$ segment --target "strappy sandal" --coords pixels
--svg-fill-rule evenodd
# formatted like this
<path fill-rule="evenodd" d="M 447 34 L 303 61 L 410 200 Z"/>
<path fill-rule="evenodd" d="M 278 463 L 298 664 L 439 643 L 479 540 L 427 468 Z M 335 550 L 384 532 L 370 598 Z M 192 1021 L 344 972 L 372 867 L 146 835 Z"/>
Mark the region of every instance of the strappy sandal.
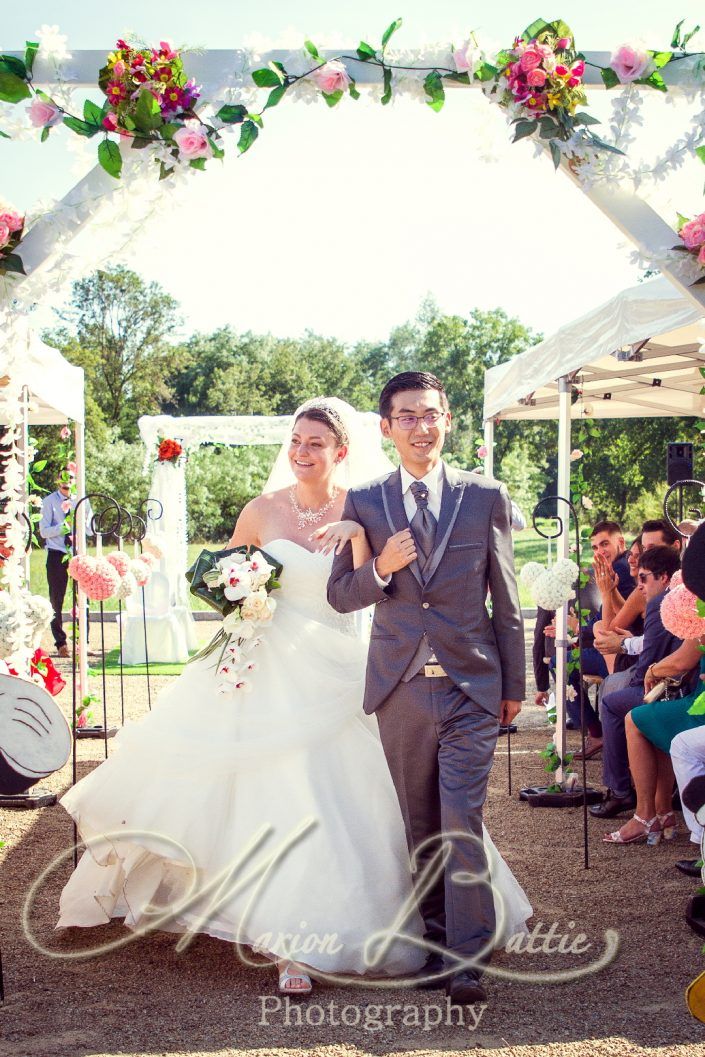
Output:
<path fill-rule="evenodd" d="M 292 996 L 304 996 L 309 995 L 312 991 L 312 983 L 310 977 L 305 973 L 293 962 L 286 962 L 280 970 L 279 975 L 278 989 L 280 993 Z M 294 987 L 288 986 L 292 980 L 302 983 L 304 985 Z"/>
<path fill-rule="evenodd" d="M 651 846 L 657 845 L 661 839 L 662 833 L 661 828 L 656 828 L 659 824 L 659 816 L 655 815 L 652 819 L 648 820 L 642 818 L 635 813 L 632 818 L 644 827 L 643 831 L 625 839 L 621 833 L 621 829 L 612 832 L 602 837 L 604 843 L 624 845 L 628 844 L 644 842 Z"/>
<path fill-rule="evenodd" d="M 657 815 L 663 840 L 670 841 L 674 839 L 677 835 L 679 827 L 674 811 L 670 811 L 663 815 Z"/>

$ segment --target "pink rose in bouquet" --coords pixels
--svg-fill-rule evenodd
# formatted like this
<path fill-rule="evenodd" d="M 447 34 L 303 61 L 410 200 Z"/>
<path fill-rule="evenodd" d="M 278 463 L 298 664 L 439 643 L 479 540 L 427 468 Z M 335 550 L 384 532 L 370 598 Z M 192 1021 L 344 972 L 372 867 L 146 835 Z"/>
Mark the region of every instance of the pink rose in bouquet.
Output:
<path fill-rule="evenodd" d="M 693 251 L 705 244 L 705 214 L 700 214 L 682 226 L 679 232 L 680 236 L 688 250 Z"/>
<path fill-rule="evenodd" d="M 176 131 L 173 137 L 182 158 L 189 161 L 201 158 L 209 158 L 212 154 L 212 148 L 207 135 L 207 130 L 198 119 L 188 119 L 184 126 Z"/>
<path fill-rule="evenodd" d="M 11 233 L 8 226 L 0 220 L 0 249 L 1 249 L 8 245 L 11 237 Z"/>
<path fill-rule="evenodd" d="M 30 122 L 36 128 L 41 128 L 52 127 L 62 122 L 63 118 L 62 112 L 58 106 L 52 102 L 43 100 L 36 95 L 27 109 Z"/>
<path fill-rule="evenodd" d="M 0 222 L 6 225 L 11 233 L 15 233 L 20 232 L 24 224 L 24 218 L 19 215 L 15 210 L 6 210 L 0 213 Z"/>
<path fill-rule="evenodd" d="M 351 83 L 351 79 L 343 63 L 338 60 L 332 60 L 313 72 L 311 76 L 314 81 L 321 91 L 328 95 L 333 94 L 338 91 L 346 91 Z"/>
<path fill-rule="evenodd" d="M 610 66 L 617 76 L 620 82 L 624 84 L 648 77 L 652 70 L 652 58 L 647 50 L 634 45 L 624 44 L 613 53 L 610 60 Z"/>

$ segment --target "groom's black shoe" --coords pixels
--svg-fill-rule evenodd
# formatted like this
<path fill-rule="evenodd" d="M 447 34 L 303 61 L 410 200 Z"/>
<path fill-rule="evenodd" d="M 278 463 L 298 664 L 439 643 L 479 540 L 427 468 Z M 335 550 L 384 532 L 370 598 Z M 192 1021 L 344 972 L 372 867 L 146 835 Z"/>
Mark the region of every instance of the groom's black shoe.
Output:
<path fill-rule="evenodd" d="M 452 1004 L 457 1005 L 472 1005 L 478 1002 L 485 1002 L 487 998 L 486 990 L 478 978 L 470 972 L 465 971 L 455 975 L 446 983 L 446 992 Z"/>
<path fill-rule="evenodd" d="M 444 962 L 442 956 L 435 954 L 430 954 L 424 966 L 413 975 L 416 982 L 414 985 L 416 989 L 431 990 L 442 989 L 446 987 L 447 977 L 439 978 L 439 974 L 443 973 L 444 967 Z"/>

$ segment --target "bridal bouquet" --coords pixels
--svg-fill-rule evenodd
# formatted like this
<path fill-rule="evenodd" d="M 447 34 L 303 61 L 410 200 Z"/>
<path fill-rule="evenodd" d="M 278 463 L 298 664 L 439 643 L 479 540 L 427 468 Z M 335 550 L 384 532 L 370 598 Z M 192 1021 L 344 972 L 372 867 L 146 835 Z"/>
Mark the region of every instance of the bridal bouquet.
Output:
<path fill-rule="evenodd" d="M 219 680 L 218 690 L 225 694 L 237 691 L 249 692 L 251 688 L 249 676 L 257 667 L 250 654 L 262 642 L 255 630 L 270 622 L 277 604 L 270 593 L 278 587 L 282 566 L 263 552 L 246 547 L 239 547 L 218 552 L 202 551 L 193 567 L 185 574 L 191 585 L 190 592 L 224 615 L 223 626 L 210 643 L 191 660 L 201 659 L 221 648 L 217 668 Z"/>

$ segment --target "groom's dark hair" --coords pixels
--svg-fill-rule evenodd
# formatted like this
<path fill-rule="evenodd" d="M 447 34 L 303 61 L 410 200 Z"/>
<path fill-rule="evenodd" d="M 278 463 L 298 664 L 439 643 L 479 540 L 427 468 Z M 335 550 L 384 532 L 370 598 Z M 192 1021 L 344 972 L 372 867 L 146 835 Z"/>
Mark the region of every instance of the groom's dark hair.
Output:
<path fill-rule="evenodd" d="M 406 371 L 395 376 L 384 386 L 379 399 L 379 413 L 381 418 L 389 420 L 394 395 L 399 392 L 407 390 L 434 390 L 440 393 L 441 405 L 444 409 L 448 409 L 448 401 L 444 385 L 437 377 L 429 372 L 421 371 Z"/>

